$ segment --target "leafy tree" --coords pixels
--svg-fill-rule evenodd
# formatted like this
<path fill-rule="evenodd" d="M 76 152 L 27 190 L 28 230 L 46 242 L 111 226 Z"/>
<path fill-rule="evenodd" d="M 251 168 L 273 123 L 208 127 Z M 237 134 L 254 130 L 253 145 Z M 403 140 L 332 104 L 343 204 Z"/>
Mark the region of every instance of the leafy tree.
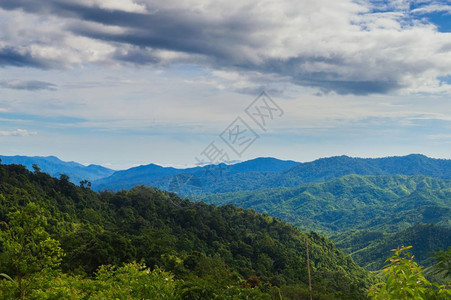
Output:
<path fill-rule="evenodd" d="M 35 173 L 40 173 L 41 171 L 41 170 L 37 164 L 33 164 L 32 167 Z"/>
<path fill-rule="evenodd" d="M 33 287 L 34 279 L 45 274 L 49 274 L 51 270 L 55 269 L 59 266 L 63 256 L 63 252 L 58 241 L 52 238 L 45 230 L 47 223 L 44 210 L 34 203 L 28 203 L 23 209 L 9 214 L 10 223 L 2 222 L 5 230 L 0 231 L 0 239 L 2 250 L 0 254 L 0 269 L 3 273 L 3 277 L 8 279 L 11 286 L 16 288 L 15 295 L 21 298 L 25 297 Z M 3 280 L 0 284 L 9 283 Z"/>
<path fill-rule="evenodd" d="M 87 188 L 91 188 L 92 183 L 90 181 L 86 180 L 82 180 L 81 182 L 80 180 L 80 187 L 85 188 L 85 187 Z"/>
<path fill-rule="evenodd" d="M 371 299 L 398 300 L 405 300 L 416 299 L 420 300 L 435 299 L 449 299 L 451 292 L 446 286 L 432 283 L 424 277 L 422 268 L 413 261 L 413 256 L 407 251 L 413 247 L 409 246 L 405 247 L 394 249 L 394 255 L 387 259 L 388 264 L 383 270 L 386 282 L 377 284 L 371 288 L 368 295 Z"/>
<path fill-rule="evenodd" d="M 173 279 L 174 276 L 157 268 L 152 271 L 142 264 L 135 263 L 131 263 L 119 268 L 112 266 L 101 266 L 96 274 L 97 291 L 95 293 L 94 299 L 150 299 L 173 300 L 179 299 L 176 287 L 176 283 Z"/>
<path fill-rule="evenodd" d="M 69 181 L 69 176 L 65 174 L 60 174 L 60 178 L 59 178 L 62 183 L 68 183 Z"/>

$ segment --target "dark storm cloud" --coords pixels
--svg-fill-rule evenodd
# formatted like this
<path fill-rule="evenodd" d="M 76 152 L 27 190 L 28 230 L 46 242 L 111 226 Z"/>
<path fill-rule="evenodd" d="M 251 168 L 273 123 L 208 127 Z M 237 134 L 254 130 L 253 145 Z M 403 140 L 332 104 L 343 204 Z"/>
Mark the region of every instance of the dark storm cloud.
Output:
<path fill-rule="evenodd" d="M 395 91 L 402 86 L 396 82 L 386 81 L 343 81 L 337 80 L 335 81 L 319 80 L 317 81 L 310 81 L 304 85 L 308 85 L 317 87 L 323 92 L 328 93 L 332 91 L 336 92 L 338 94 L 344 95 L 351 94 L 358 95 L 381 94 L 386 94 Z M 298 83 L 302 85 L 302 82 L 298 82 Z"/>
<path fill-rule="evenodd" d="M 104 41 L 123 43 L 141 47 L 148 47 L 204 55 L 221 60 L 230 59 L 233 64 L 233 57 L 240 53 L 235 52 L 236 47 L 241 44 L 249 44 L 249 32 L 258 27 L 262 30 L 263 24 L 256 24 L 249 20 L 238 18 L 233 18 L 229 20 L 220 22 L 203 16 L 182 10 L 159 11 L 155 13 L 137 13 L 106 9 L 93 6 L 87 6 L 66 1 L 49 1 L 5 0 L 0 3 L 0 7 L 7 9 L 16 9 L 20 8 L 30 13 L 36 13 L 49 14 L 82 20 L 110 26 L 116 26 L 126 29 L 126 33 L 120 34 L 114 34 L 97 29 L 82 23 L 73 24 L 68 29 L 75 34 Z M 252 45 L 261 48 L 263 42 Z M 132 57 L 132 61 L 136 60 L 137 52 Z M 147 57 L 143 53 L 141 57 Z M 226 61 L 222 63 L 230 63 Z"/>
<path fill-rule="evenodd" d="M 124 29 L 125 33 L 111 33 L 83 24 L 70 25 L 69 30 L 78 35 L 110 42 L 124 43 L 140 47 L 150 47 L 156 49 L 162 49 L 186 53 L 204 55 L 226 64 L 232 63 L 241 54 L 236 52 L 237 47 L 244 45 L 257 48 L 265 45 L 263 40 L 258 43 L 249 38 L 249 34 L 257 27 L 261 29 L 266 25 L 262 24 L 255 24 L 249 20 L 235 19 L 224 21 L 219 21 L 181 10 L 159 11 L 155 13 L 134 13 L 121 11 L 105 10 L 99 8 L 65 4 L 64 11 L 69 11 L 77 15 L 81 19 L 109 26 L 117 26 Z"/>
<path fill-rule="evenodd" d="M 34 80 L 28 81 L 22 81 L 12 80 L 10 81 L 0 81 L 0 87 L 3 88 L 13 89 L 20 90 L 36 91 L 37 90 L 49 90 L 53 91 L 56 90 L 56 85 L 53 84 L 48 82 Z"/>
<path fill-rule="evenodd" d="M 12 47 L 5 47 L 0 49 L 0 67 L 5 66 L 27 67 L 31 67 L 45 69 L 50 67 L 48 62 L 33 56 L 27 51 L 24 52 L 19 50 Z"/>
<path fill-rule="evenodd" d="M 148 51 L 143 51 L 142 49 L 138 48 L 135 47 L 135 49 L 124 51 L 117 50 L 112 56 L 113 59 L 130 63 L 138 65 L 151 64 L 155 64 L 160 62 L 160 59 Z"/>

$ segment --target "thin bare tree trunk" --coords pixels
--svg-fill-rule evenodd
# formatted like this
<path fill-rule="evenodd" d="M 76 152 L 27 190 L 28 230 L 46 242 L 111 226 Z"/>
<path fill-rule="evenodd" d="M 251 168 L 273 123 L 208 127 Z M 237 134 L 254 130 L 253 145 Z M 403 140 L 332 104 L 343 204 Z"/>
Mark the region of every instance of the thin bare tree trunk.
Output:
<path fill-rule="evenodd" d="M 310 300 L 312 300 L 312 289 L 311 278 L 310 267 L 309 250 L 308 236 L 307 235 L 305 240 L 306 242 L 306 246 L 307 264 L 308 274 L 309 288 L 309 292 Z"/>

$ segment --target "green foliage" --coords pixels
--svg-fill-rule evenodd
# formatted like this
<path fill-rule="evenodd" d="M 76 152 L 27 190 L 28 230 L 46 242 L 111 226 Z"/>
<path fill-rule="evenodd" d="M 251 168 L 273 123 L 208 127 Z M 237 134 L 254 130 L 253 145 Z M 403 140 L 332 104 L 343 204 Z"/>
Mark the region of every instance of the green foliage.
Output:
<path fill-rule="evenodd" d="M 149 270 L 145 266 L 134 263 L 129 263 L 120 268 L 105 266 L 100 267 L 96 274 L 97 290 L 92 297 L 95 299 L 123 299 L 127 298 L 138 299 L 177 299 L 176 284 L 171 274 L 164 272 L 159 269 Z"/>
<path fill-rule="evenodd" d="M 31 173 L 21 166 L 13 165 L 0 165 L 0 218 L 11 224 L 10 217 L 27 207 L 31 202 L 37 203 L 49 213 L 39 214 L 46 217 L 46 221 L 42 224 L 51 239 L 58 240 L 66 253 L 61 262 L 62 272 L 57 277 L 40 273 L 35 282 L 46 291 L 55 290 L 55 295 L 68 289 L 84 290 L 79 287 L 67 287 L 65 280 L 70 284 L 81 284 L 102 265 L 120 265 L 137 261 L 143 262 L 152 269 L 161 267 L 173 274 L 181 293 L 192 294 L 205 284 L 206 290 L 219 295 L 240 299 L 241 295 L 278 295 L 277 286 L 284 287 L 280 293 L 292 286 L 304 287 L 308 284 L 305 253 L 305 234 L 278 219 L 229 205 L 222 207 L 190 202 L 173 194 L 141 186 L 128 191 L 95 193 L 89 189 L 78 187 L 64 179 L 59 180 L 42 173 Z M 368 273 L 358 266 L 324 237 L 316 234 L 309 234 L 314 292 L 330 299 L 363 298 L 367 288 L 373 280 Z M 257 276 L 261 284 L 253 288 L 246 285 L 246 279 Z M 3 279 L 2 284 L 9 284 L 7 279 Z M 1 272 L 10 275 L 10 269 Z"/>
<path fill-rule="evenodd" d="M 34 278 L 34 284 L 35 288 L 25 295 L 20 297 L 7 292 L 12 286 L 7 282 L 0 282 L 1 289 L 0 294 L 1 299 L 13 299 L 17 298 L 36 299 L 146 299 L 159 299 L 166 300 L 180 299 L 180 294 L 178 291 L 177 284 L 172 275 L 159 269 L 151 270 L 140 264 L 134 263 L 130 263 L 118 268 L 110 266 L 101 266 L 93 279 L 65 274 L 57 274 L 60 276 L 46 277 L 38 277 Z"/>
<path fill-rule="evenodd" d="M 47 224 L 47 220 L 45 216 L 46 212 L 37 205 L 33 203 L 28 203 L 22 210 L 7 214 L 10 220 L 9 224 L 5 222 L 2 223 L 7 230 L 0 231 L 0 241 L 2 250 L 0 253 L 0 270 L 9 276 L 3 275 L 16 289 L 15 294 L 23 297 L 31 290 L 36 287 L 32 286 L 34 276 L 39 276 L 48 275 L 51 271 L 59 266 L 63 256 L 63 252 L 58 241 L 51 238 L 44 228 Z"/>
<path fill-rule="evenodd" d="M 371 299 L 398 300 L 404 300 L 416 299 L 420 300 L 433 299 L 448 299 L 451 295 L 451 290 L 445 286 L 429 282 L 429 280 L 424 277 L 422 268 L 413 261 L 413 257 L 408 251 L 412 246 L 410 246 L 394 249 L 394 255 L 387 259 L 388 264 L 383 270 L 386 282 L 373 286 L 368 295 Z"/>

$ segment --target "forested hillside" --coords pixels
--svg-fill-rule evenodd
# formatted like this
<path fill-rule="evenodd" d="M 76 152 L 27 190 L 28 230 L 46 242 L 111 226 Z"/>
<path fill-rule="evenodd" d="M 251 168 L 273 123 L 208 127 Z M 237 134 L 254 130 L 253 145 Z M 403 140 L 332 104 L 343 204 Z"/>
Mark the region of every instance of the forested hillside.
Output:
<path fill-rule="evenodd" d="M 232 204 L 245 208 L 251 208 L 278 218 L 306 230 L 312 229 L 327 235 L 342 249 L 353 257 L 359 265 L 371 270 L 381 269 L 391 249 L 405 245 L 414 245 L 412 252 L 416 255 L 416 261 L 423 265 L 429 265 L 428 255 L 433 251 L 444 250 L 451 246 L 451 181 L 419 175 L 412 176 L 398 175 L 347 175 L 326 182 L 305 184 L 292 188 L 278 188 L 255 191 L 244 191 L 233 193 L 202 195 L 192 198 L 219 205 Z M 422 222 L 435 225 L 420 225 Z"/>
<path fill-rule="evenodd" d="M 451 227 L 451 181 L 423 176 L 386 175 L 376 176 L 347 175 L 322 183 L 316 183 L 304 184 L 294 188 L 281 188 L 210 195 L 206 195 L 196 198 L 206 202 L 219 205 L 232 204 L 245 208 L 251 208 L 262 213 L 277 217 L 298 227 L 314 230 L 328 234 L 332 234 L 353 229 L 360 229 L 381 230 L 387 232 L 394 232 L 405 229 L 418 223 L 433 223 L 445 227 Z"/>
<path fill-rule="evenodd" d="M 370 275 L 324 237 L 314 233 L 306 234 L 276 218 L 228 205 L 222 207 L 190 202 L 173 194 L 142 186 L 117 193 L 108 192 L 96 193 L 85 187 L 78 187 L 69 182 L 67 176 L 57 180 L 37 170 L 33 173 L 18 165 L 0 165 L 0 219 L 2 223 L 2 257 L 11 259 L 0 259 L 0 272 L 13 279 L 11 285 L 6 278 L 0 282 L 10 287 L 21 278 L 29 283 L 29 291 L 22 286 L 21 293 L 58 293 L 69 286 L 81 293 L 91 292 L 94 296 L 100 290 L 91 286 L 91 277 L 100 265 L 113 265 L 120 266 L 124 263 L 136 261 L 151 267 L 158 266 L 176 275 L 173 279 L 168 275 L 152 274 L 171 285 L 171 293 L 187 299 L 208 299 L 216 297 L 223 299 L 260 299 L 280 295 L 287 299 L 297 299 L 307 293 L 306 237 L 309 241 L 313 291 L 316 299 L 360 299 L 365 297 L 366 289 L 372 280 Z M 126 269 L 104 269 L 96 273 L 96 284 L 113 284 L 109 280 L 137 272 L 141 269 L 129 265 Z M 28 255 L 18 261 L 16 252 L 8 250 L 15 238 L 25 236 L 22 250 L 30 246 L 30 263 L 25 265 L 19 261 L 27 262 Z M 52 272 L 30 269 L 37 264 L 46 262 L 31 259 L 40 255 L 47 259 L 53 253 L 55 259 L 50 259 Z M 27 231 L 39 241 L 39 246 L 32 246 L 35 240 L 27 238 Z M 36 253 L 32 252 L 44 246 L 43 251 Z M 40 282 L 46 282 L 36 287 L 32 287 Z"/>

